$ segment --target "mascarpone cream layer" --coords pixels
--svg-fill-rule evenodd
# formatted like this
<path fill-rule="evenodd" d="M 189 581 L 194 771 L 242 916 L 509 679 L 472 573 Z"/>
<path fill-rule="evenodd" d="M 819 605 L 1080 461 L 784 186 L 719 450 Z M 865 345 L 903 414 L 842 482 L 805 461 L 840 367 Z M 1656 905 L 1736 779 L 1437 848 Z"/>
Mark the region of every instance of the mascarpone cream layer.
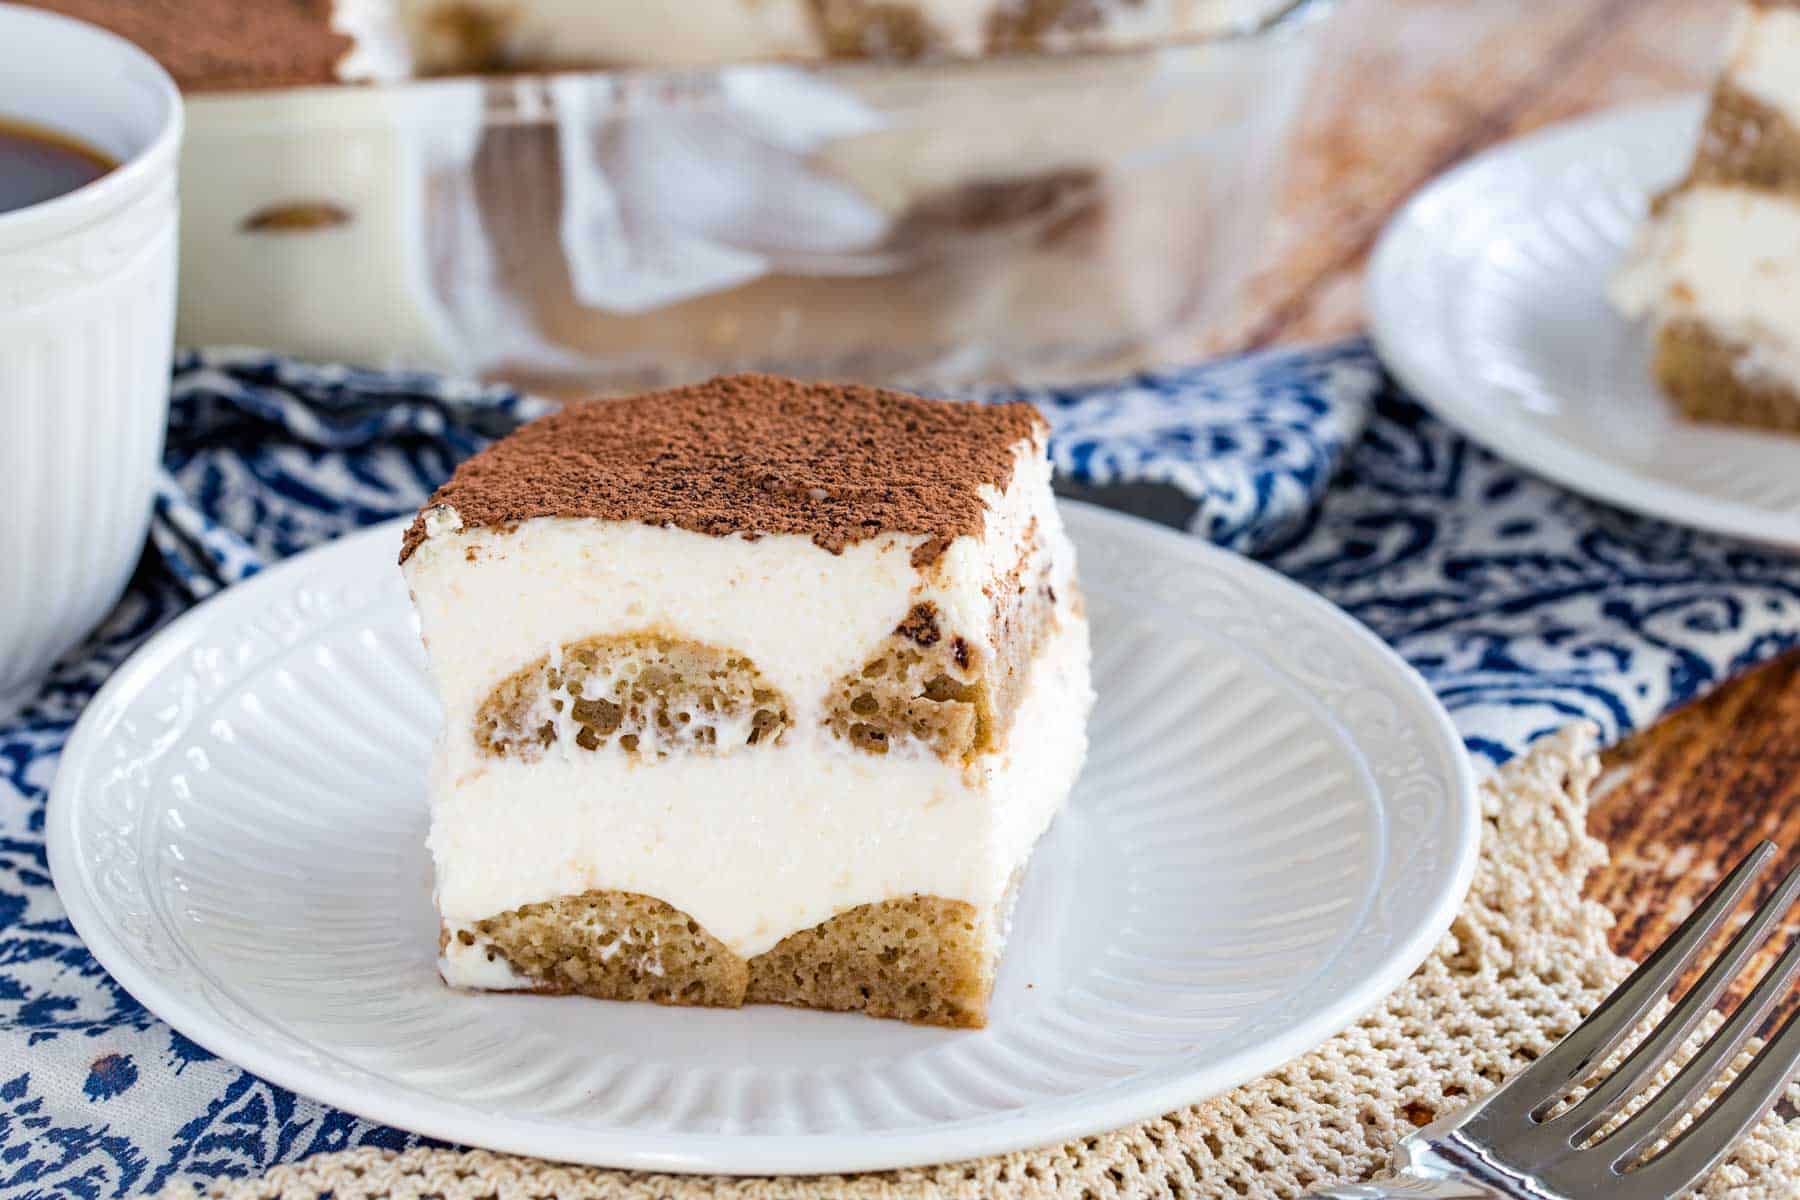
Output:
<path fill-rule="evenodd" d="M 620 889 L 653 896 L 688 914 L 739 956 L 752 957 L 848 908 L 917 892 L 994 906 L 1067 796 L 1086 753 L 1085 721 L 1090 704 L 1087 629 L 1082 619 L 1066 612 L 1057 632 L 1038 655 L 1007 746 L 968 770 L 925 753 L 869 755 L 800 728 L 773 747 L 719 756 L 685 755 L 643 764 L 617 752 L 554 752 L 539 761 L 496 760 L 438 793 L 429 844 L 437 867 L 438 906 L 455 944 L 455 931 L 513 907 L 596 889 Z M 508 986 L 481 953 L 449 953 L 441 963 L 447 983 L 474 987 Z"/>
<path fill-rule="evenodd" d="M 681 4 L 581 0 L 337 0 L 358 15 L 344 23 L 380 30 L 386 24 L 369 9 L 384 2 L 396 6 L 397 20 L 423 70 L 458 70 L 459 50 L 439 32 L 446 13 L 491 17 L 502 34 L 502 58 L 508 65 L 523 69 L 562 66 L 692 66 L 735 62 L 817 60 L 831 56 L 814 19 L 815 0 L 682 0 Z M 1173 38 L 1200 37 L 1253 27 L 1288 5 L 1289 0 L 1102 0 L 1095 8 L 1099 19 L 1076 30 L 1049 34 L 1045 43 L 1054 50 L 1137 45 Z M 990 25 L 997 14 L 1014 11 L 1012 0 L 903 0 L 892 7 L 913 10 L 931 31 L 938 53 L 975 58 L 987 52 Z"/>
<path fill-rule="evenodd" d="M 1764 8 L 1742 3 L 1735 19 L 1725 74 L 1727 82 L 1781 113 L 1791 123 L 1800 128 L 1800 8 Z"/>
<path fill-rule="evenodd" d="M 808 730 L 822 721 L 828 691 L 837 679 L 861 666 L 918 602 L 935 603 L 945 635 L 960 634 L 979 650 L 990 635 L 995 610 L 987 585 L 1014 568 L 1033 520 L 1037 529 L 1036 555 L 1049 555 L 1051 585 L 1058 588 L 1073 576 L 1074 557 L 1050 491 L 1050 466 L 1039 443 L 1021 442 L 1007 490 L 987 489 L 983 534 L 958 538 L 923 572 L 910 561 L 923 536 L 888 534 L 857 542 L 832 555 L 801 535 L 715 536 L 630 522 L 553 518 L 528 519 L 509 531 L 463 527 L 455 510 L 443 505 L 427 512 L 427 537 L 404 565 L 445 717 L 444 758 L 450 781 L 482 765 L 472 733 L 476 712 L 495 686 L 516 671 L 581 639 L 650 631 L 733 649 L 749 657 L 765 678 L 788 697 L 794 727 Z"/>
<path fill-rule="evenodd" d="M 1792 197 L 1727 186 L 1707 185 L 1680 192 L 1646 228 L 1626 268 L 1615 278 L 1612 291 L 1616 304 L 1630 316 L 1650 316 L 1659 324 L 1686 319 L 1702 322 L 1718 336 L 1753 347 L 1745 369 L 1800 384 L 1800 218 L 1800 204 Z"/>

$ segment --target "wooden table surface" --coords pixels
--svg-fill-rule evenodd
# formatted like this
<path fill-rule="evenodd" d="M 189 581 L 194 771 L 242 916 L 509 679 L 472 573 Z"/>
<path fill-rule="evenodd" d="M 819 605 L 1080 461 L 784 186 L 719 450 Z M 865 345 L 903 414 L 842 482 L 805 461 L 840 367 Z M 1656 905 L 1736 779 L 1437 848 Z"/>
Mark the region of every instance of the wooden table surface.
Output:
<path fill-rule="evenodd" d="M 1389 216 L 1420 185 L 1471 154 L 1542 125 L 1608 106 L 1703 89 L 1712 75 L 1730 14 L 1729 0 L 1344 0 L 1333 29 L 1262 272 L 1209 351 L 1315 340 L 1358 330 L 1361 273 L 1374 241 Z M 1668 718 L 1614 750 L 1589 827 L 1612 848 L 1612 862 L 1591 881 L 1590 893 L 1617 914 L 1613 946 L 1635 958 L 1659 942 L 1728 866 L 1763 836 L 1784 844 L 1789 863 L 1800 863 L 1800 651 L 1796 651 Z"/>

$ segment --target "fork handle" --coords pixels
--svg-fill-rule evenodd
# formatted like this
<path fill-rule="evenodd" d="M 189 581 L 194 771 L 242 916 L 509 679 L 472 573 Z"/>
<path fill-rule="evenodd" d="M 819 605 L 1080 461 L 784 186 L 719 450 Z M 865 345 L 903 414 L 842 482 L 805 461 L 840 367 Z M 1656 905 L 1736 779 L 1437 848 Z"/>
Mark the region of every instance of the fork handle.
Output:
<path fill-rule="evenodd" d="M 1347 1184 L 1328 1187 L 1310 1194 L 1305 1200 L 1514 1200 L 1507 1194 L 1475 1181 L 1423 1177 L 1407 1175 L 1363 1184 Z"/>

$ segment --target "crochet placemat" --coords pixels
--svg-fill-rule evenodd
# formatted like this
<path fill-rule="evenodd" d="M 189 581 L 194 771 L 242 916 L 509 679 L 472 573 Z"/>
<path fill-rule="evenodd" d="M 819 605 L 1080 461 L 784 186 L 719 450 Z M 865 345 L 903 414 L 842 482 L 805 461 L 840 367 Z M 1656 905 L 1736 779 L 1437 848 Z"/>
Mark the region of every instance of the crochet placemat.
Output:
<path fill-rule="evenodd" d="M 323 1155 L 203 1191 L 179 1182 L 159 1194 L 168 1198 L 202 1195 L 228 1200 L 410 1200 L 422 1196 L 454 1200 L 681 1200 L 711 1196 L 729 1200 L 957 1200 L 961 1198 L 1292 1198 L 1319 1184 L 1369 1178 L 1383 1167 L 1397 1141 L 1438 1114 L 1467 1104 L 1550 1047 L 1627 974 L 1630 966 L 1607 947 L 1608 912 L 1582 897 L 1583 882 L 1607 853 L 1586 831 L 1589 790 L 1599 771 L 1592 730 L 1577 725 L 1540 741 L 1484 785 L 1482 850 L 1470 897 L 1433 956 L 1380 1008 L 1317 1050 L 1276 1073 L 1215 1099 L 1130 1128 L 1047 1149 L 937 1167 L 846 1177 L 743 1179 L 658 1175 L 574 1167 L 477 1151 L 421 1148 L 397 1154 L 371 1149 Z M 1794 1196 L 1800 1173 L 1800 1124 L 1770 1119 L 1698 1193 L 1710 1200 L 1772 1200 Z"/>

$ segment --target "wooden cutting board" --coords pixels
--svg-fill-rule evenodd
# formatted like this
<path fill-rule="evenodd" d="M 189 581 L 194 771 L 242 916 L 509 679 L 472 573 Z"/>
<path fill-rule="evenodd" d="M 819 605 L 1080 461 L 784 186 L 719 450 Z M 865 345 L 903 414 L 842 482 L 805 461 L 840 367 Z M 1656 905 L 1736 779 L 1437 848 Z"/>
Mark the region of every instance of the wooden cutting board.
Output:
<path fill-rule="evenodd" d="M 1607 753 L 1600 797 L 1590 817 L 1590 830 L 1610 847 L 1613 861 L 1591 881 L 1590 893 L 1618 918 L 1611 940 L 1619 952 L 1638 957 L 1659 943 L 1730 866 L 1766 837 L 1783 846 L 1786 865 L 1800 864 L 1800 649 L 1733 680 L 1706 699 L 1674 713 Z M 1774 889 L 1778 876 L 1772 871 L 1762 882 L 1762 895 Z"/>

